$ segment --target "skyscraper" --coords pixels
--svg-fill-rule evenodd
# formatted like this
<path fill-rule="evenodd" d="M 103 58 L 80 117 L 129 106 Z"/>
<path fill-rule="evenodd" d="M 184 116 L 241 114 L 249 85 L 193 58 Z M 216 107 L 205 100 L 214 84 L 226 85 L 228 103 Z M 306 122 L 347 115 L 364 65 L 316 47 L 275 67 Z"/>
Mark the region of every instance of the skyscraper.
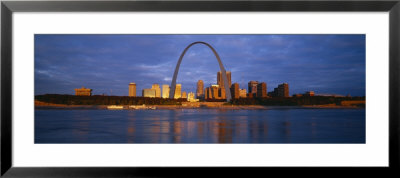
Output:
<path fill-rule="evenodd" d="M 285 83 L 278 85 L 277 92 L 277 96 L 280 97 L 289 97 L 289 87 L 288 83 Z"/>
<path fill-rule="evenodd" d="M 204 84 L 202 80 L 198 80 L 197 85 L 196 96 L 199 100 L 199 98 L 204 98 L 204 93 L 205 95 L 204 90 Z"/>
<path fill-rule="evenodd" d="M 162 98 L 169 98 L 169 95 L 170 89 L 169 85 L 165 84 L 163 85 L 162 86 Z"/>
<path fill-rule="evenodd" d="M 231 91 L 232 99 L 238 99 L 240 96 L 240 90 L 239 85 L 238 83 L 234 83 L 231 85 L 231 89 L 230 87 Z"/>
<path fill-rule="evenodd" d="M 217 84 L 220 86 L 218 87 L 225 88 L 224 82 L 223 80 L 222 73 L 220 70 L 217 74 Z M 231 73 L 230 71 L 226 71 L 226 72 L 228 83 L 229 88 L 231 85 Z"/>
<path fill-rule="evenodd" d="M 135 97 L 136 95 L 136 84 L 132 82 L 133 83 L 129 83 L 129 96 L 131 97 Z"/>
<path fill-rule="evenodd" d="M 267 84 L 264 82 L 260 83 L 257 85 L 257 97 L 267 97 Z"/>
<path fill-rule="evenodd" d="M 187 98 L 187 94 L 184 90 L 182 93 L 182 98 L 188 99 Z"/>
<path fill-rule="evenodd" d="M 174 98 L 176 99 L 181 98 L 181 84 L 176 84 L 175 93 Z"/>
<path fill-rule="evenodd" d="M 159 84 L 156 84 L 156 83 L 152 85 L 152 89 L 155 89 L 156 92 L 155 97 L 156 97 L 160 98 L 161 96 L 161 90 Z"/>
<path fill-rule="evenodd" d="M 256 95 L 257 91 L 257 89 L 258 81 L 250 81 L 248 84 L 248 92 L 249 94 L 253 94 L 253 96 Z"/>

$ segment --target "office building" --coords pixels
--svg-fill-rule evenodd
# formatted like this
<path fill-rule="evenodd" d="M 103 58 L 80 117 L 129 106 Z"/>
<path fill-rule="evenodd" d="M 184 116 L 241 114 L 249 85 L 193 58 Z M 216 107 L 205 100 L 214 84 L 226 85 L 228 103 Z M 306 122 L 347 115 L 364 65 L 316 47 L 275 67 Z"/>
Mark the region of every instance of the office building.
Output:
<path fill-rule="evenodd" d="M 165 84 L 163 85 L 162 86 L 162 98 L 169 98 L 169 95 L 170 89 L 169 85 Z"/>
<path fill-rule="evenodd" d="M 225 88 L 224 82 L 223 80 L 222 73 L 220 70 L 217 74 L 217 84 L 220 86 L 218 87 Z M 228 83 L 229 88 L 231 85 L 231 73 L 230 71 L 226 71 L 226 72 Z"/>
<path fill-rule="evenodd" d="M 253 96 L 248 95 L 251 97 L 255 96 L 257 93 L 257 89 L 258 81 L 251 81 L 249 82 L 248 83 L 248 93 L 252 95 Z"/>
<path fill-rule="evenodd" d="M 225 88 L 223 88 L 219 87 L 218 90 L 218 98 L 221 99 L 226 99 L 226 92 Z"/>
<path fill-rule="evenodd" d="M 272 91 L 273 92 L 268 92 L 268 96 L 273 97 L 290 97 L 289 94 L 289 87 L 288 83 L 284 83 L 279 85 L 277 85 L 279 86 Z M 297 95 L 295 96 L 299 96 L 301 95 Z"/>
<path fill-rule="evenodd" d="M 176 84 L 175 93 L 174 98 L 176 99 L 181 98 L 181 86 L 182 88 L 181 84 Z"/>
<path fill-rule="evenodd" d="M 156 90 L 154 89 L 143 89 L 142 92 L 142 96 L 145 97 L 152 97 L 152 98 L 156 97 Z"/>
<path fill-rule="evenodd" d="M 239 97 L 242 98 L 246 98 L 247 96 L 246 97 L 247 92 L 246 89 L 239 89 Z"/>
<path fill-rule="evenodd" d="M 211 87 L 211 99 L 220 99 L 219 94 L 219 88 L 220 90 L 219 85 L 211 85 L 210 89 Z"/>
<path fill-rule="evenodd" d="M 277 92 L 277 96 L 280 97 L 289 97 L 289 87 L 288 83 L 285 83 L 278 85 Z"/>
<path fill-rule="evenodd" d="M 210 87 L 206 87 L 204 90 L 204 99 L 209 99 L 209 93 L 210 95 L 209 88 Z"/>
<path fill-rule="evenodd" d="M 81 88 L 75 89 L 75 95 L 78 96 L 91 96 L 92 94 L 92 89 L 87 88 L 83 87 Z"/>
<path fill-rule="evenodd" d="M 202 80 L 198 80 L 197 85 L 196 96 L 199 100 L 200 99 L 204 98 L 204 93 L 205 95 L 204 88 L 204 84 Z"/>
<path fill-rule="evenodd" d="M 238 83 L 234 83 L 233 85 L 232 83 L 231 89 L 230 87 L 232 98 L 233 99 L 238 99 L 240 96 L 240 90 L 239 85 Z"/>
<path fill-rule="evenodd" d="M 195 102 L 199 101 L 199 99 L 195 99 L 195 93 L 191 92 L 190 93 L 189 91 L 187 100 L 190 102 Z"/>
<path fill-rule="evenodd" d="M 278 88 L 274 88 L 274 90 L 270 92 L 269 92 L 266 94 L 270 97 L 278 97 Z"/>
<path fill-rule="evenodd" d="M 129 83 L 129 95 L 128 96 L 132 97 L 136 97 L 136 84 L 132 82 L 133 83 Z"/>
<path fill-rule="evenodd" d="M 161 92 L 160 85 L 155 83 L 156 84 L 153 84 L 151 89 L 153 89 L 157 92 L 156 93 L 155 97 L 160 98 L 161 96 Z"/>
<path fill-rule="evenodd" d="M 264 82 L 262 82 L 258 84 L 257 87 L 257 97 L 261 98 L 266 97 L 267 97 L 267 84 Z"/>
<path fill-rule="evenodd" d="M 212 91 L 211 87 L 207 87 L 206 89 L 205 87 L 205 99 L 212 99 L 213 98 L 212 95 Z"/>
<path fill-rule="evenodd" d="M 182 97 L 181 98 L 187 99 L 187 95 L 186 91 L 183 91 L 182 93 Z"/>

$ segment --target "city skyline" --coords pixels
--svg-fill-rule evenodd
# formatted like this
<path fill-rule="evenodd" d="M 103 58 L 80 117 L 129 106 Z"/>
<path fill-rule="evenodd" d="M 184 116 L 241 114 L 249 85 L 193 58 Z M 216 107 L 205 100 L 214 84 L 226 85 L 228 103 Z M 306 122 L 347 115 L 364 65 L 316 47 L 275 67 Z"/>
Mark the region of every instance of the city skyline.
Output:
<path fill-rule="evenodd" d="M 128 96 L 128 84 L 132 82 L 136 83 L 136 96 L 140 96 L 143 89 L 150 88 L 156 83 L 160 86 L 165 84 L 170 85 L 173 71 L 180 54 L 186 45 L 194 41 L 205 41 L 212 45 L 218 52 L 227 71 L 231 71 L 232 83 L 238 83 L 241 89 L 245 89 L 249 80 L 264 82 L 269 86 L 267 92 L 282 83 L 290 83 L 290 94 L 301 93 L 308 91 L 314 91 L 319 94 L 333 94 L 357 96 L 365 96 L 365 35 L 35 35 L 35 95 L 51 93 L 66 94 L 73 94 L 73 89 L 84 86 L 93 90 L 94 95 L 106 94 L 111 95 Z M 197 80 L 204 80 L 204 87 L 217 83 L 216 75 L 219 70 L 218 65 L 211 51 L 203 46 L 195 46 L 189 50 L 182 63 L 177 82 L 182 84 L 182 91 L 196 93 Z"/>

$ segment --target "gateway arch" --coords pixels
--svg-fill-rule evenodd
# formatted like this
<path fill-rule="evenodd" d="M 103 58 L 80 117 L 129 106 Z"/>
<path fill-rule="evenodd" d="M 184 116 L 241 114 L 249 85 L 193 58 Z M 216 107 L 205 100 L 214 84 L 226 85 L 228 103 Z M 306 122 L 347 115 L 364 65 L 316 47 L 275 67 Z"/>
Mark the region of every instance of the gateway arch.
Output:
<path fill-rule="evenodd" d="M 194 42 L 187 46 L 181 54 L 176 66 L 173 77 L 170 90 L 169 96 L 172 100 L 174 98 L 176 85 L 176 80 L 181 62 L 185 54 L 190 47 L 196 44 L 201 44 L 205 45 L 210 48 L 213 52 L 218 61 L 220 69 L 221 70 L 224 83 L 225 92 L 227 101 L 230 101 L 232 97 L 231 96 L 230 88 L 228 82 L 226 72 L 221 60 L 218 54 L 214 48 L 209 44 L 205 42 L 199 41 L 195 42 Z"/>

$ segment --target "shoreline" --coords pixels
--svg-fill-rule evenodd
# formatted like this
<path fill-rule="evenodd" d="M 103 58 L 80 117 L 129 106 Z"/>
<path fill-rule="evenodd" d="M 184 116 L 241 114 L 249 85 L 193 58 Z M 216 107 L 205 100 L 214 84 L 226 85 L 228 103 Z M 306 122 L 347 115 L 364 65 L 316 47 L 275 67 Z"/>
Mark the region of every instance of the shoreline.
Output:
<path fill-rule="evenodd" d="M 145 105 L 149 107 L 153 107 L 156 109 L 150 109 L 146 108 L 140 109 L 129 109 L 129 105 L 117 105 L 124 107 L 121 109 L 110 109 L 106 108 L 110 105 L 56 105 L 35 105 L 35 109 L 42 110 L 53 110 L 51 109 L 60 110 L 166 110 L 189 109 L 211 109 L 234 110 L 259 110 L 282 109 L 365 109 L 365 107 L 350 106 L 316 105 L 292 106 L 273 106 L 251 105 L 232 105 L 210 106 L 193 106 L 171 105 Z"/>

